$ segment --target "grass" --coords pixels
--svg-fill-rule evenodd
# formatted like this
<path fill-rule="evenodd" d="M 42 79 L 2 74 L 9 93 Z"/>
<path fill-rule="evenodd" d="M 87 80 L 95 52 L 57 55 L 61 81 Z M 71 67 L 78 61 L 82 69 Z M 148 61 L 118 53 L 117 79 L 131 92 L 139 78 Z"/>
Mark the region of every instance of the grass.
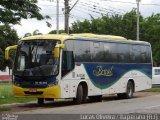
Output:
<path fill-rule="evenodd" d="M 8 98 L 0 98 L 0 104 L 4 104 L 17 103 L 24 103 L 29 102 L 35 100 L 35 98 L 19 98 L 12 97 Z"/>
<path fill-rule="evenodd" d="M 0 99 L 3 98 L 8 98 L 13 97 L 12 87 L 11 82 L 6 83 L 8 82 L 4 83 L 0 83 Z"/>
<path fill-rule="evenodd" d="M 0 112 L 3 111 L 7 111 L 11 110 L 11 107 L 9 106 L 0 106 Z"/>
<path fill-rule="evenodd" d="M 11 82 L 0 82 L 0 104 L 4 104 L 15 103 L 22 103 L 29 102 L 35 100 L 35 98 L 15 98 L 13 95 L 12 89 L 12 85 Z"/>
<path fill-rule="evenodd" d="M 153 85 L 151 89 L 145 90 L 143 91 L 146 92 L 160 92 L 160 85 Z"/>

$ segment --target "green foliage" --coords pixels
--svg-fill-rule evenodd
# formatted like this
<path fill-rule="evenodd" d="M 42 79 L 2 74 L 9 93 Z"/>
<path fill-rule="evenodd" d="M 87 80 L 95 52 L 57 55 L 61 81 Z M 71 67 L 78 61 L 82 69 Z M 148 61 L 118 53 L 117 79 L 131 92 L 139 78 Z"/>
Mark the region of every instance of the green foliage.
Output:
<path fill-rule="evenodd" d="M 1 104 L 5 104 L 18 103 L 24 103 L 34 101 L 37 99 L 35 98 L 21 98 L 12 97 L 8 98 L 0 98 L 0 107 L 1 105 Z"/>
<path fill-rule="evenodd" d="M 32 32 L 34 33 L 27 33 L 23 36 L 26 37 L 28 37 L 34 35 L 41 35 L 43 33 L 39 33 L 41 32 L 37 29 L 34 31 Z"/>
<path fill-rule="evenodd" d="M 136 38 L 137 19 L 136 14 L 136 9 L 133 9 L 133 10 L 123 15 L 115 15 L 109 16 L 107 15 L 100 18 L 96 18 L 91 17 L 91 20 L 77 21 L 73 23 L 70 29 L 71 31 L 71 33 L 88 33 L 105 34 L 116 35 L 126 37 L 126 38 L 135 40 Z M 156 14 L 155 16 L 154 14 L 144 19 L 142 15 L 140 15 L 140 40 L 150 42 L 152 46 L 153 56 L 155 66 L 160 66 L 160 39 L 159 35 L 160 31 L 160 14 Z"/>
<path fill-rule="evenodd" d="M 17 32 L 8 25 L 0 25 L 0 70 L 4 70 L 7 64 L 5 60 L 4 59 L 4 53 L 7 46 L 15 45 L 18 39 Z M 14 53 L 12 53 L 11 55 L 13 58 L 14 54 Z M 11 65 L 10 63 L 10 67 L 12 67 Z"/>
<path fill-rule="evenodd" d="M 116 35 L 123 36 L 127 38 L 134 39 L 136 39 L 136 22 L 137 20 L 136 15 L 136 11 L 134 8 L 133 10 L 127 13 L 122 16 L 123 15 L 118 15 L 116 14 L 111 16 L 105 15 L 107 16 L 101 16 L 103 17 L 94 19 L 96 18 L 91 17 L 91 21 L 87 20 L 82 21 L 77 21 L 73 23 L 71 29 L 70 27 L 71 33 L 90 33 L 105 34 Z M 143 17 L 141 16 L 140 15 L 140 19 L 141 23 L 143 21 Z"/>
<path fill-rule="evenodd" d="M 13 97 L 12 87 L 11 83 L 0 83 L 0 99 L 8 98 Z"/>
<path fill-rule="evenodd" d="M 24 37 L 28 37 L 33 35 L 30 33 L 25 33 Z"/>
<path fill-rule="evenodd" d="M 58 32 L 55 30 L 53 30 L 48 33 L 50 34 L 56 34 Z M 60 35 L 61 33 L 65 33 L 65 31 L 63 30 L 59 30 Z"/>
<path fill-rule="evenodd" d="M 47 19 L 51 17 L 47 16 L 43 16 L 39 13 L 41 9 L 36 5 L 37 1 L 38 0 L 0 0 L 0 23 L 9 24 L 19 24 L 21 19 L 36 18 L 37 20 L 41 20 L 46 18 Z"/>
<path fill-rule="evenodd" d="M 0 105 L 2 104 L 6 104 L 10 103 L 8 104 L 13 103 L 22 103 L 29 102 L 35 100 L 35 98 L 16 98 L 13 96 L 12 85 L 11 81 L 7 82 L 0 82 Z M 0 107 L 0 111 L 4 110 L 5 109 L 1 109 Z"/>
<path fill-rule="evenodd" d="M 13 96 L 12 85 L 11 81 L 7 82 L 0 82 L 0 106 L 1 104 L 16 103 L 22 103 L 29 102 L 35 100 L 35 98 L 16 98 Z M 1 112 L 1 107 L 0 110 Z"/>
<path fill-rule="evenodd" d="M 144 34 L 142 38 L 142 40 L 150 42 L 152 46 L 153 57 L 155 65 L 156 66 L 160 66 L 160 39 L 159 35 L 160 31 L 160 14 L 155 14 L 157 15 L 153 15 L 145 19 L 142 24 L 142 28 L 141 29 L 143 30 L 143 34 Z"/>
<path fill-rule="evenodd" d="M 0 112 L 3 111 L 7 111 L 11 110 L 11 107 L 9 106 L 0 106 Z"/>
<path fill-rule="evenodd" d="M 146 90 L 143 91 L 145 92 L 160 92 L 160 86 L 158 84 L 157 86 L 155 85 L 153 86 L 151 87 L 153 88 Z"/>

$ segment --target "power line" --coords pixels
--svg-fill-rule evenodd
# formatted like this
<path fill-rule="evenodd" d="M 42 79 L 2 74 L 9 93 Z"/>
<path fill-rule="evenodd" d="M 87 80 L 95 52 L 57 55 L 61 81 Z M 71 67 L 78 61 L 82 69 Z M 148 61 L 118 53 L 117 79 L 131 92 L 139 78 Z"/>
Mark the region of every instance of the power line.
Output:
<path fill-rule="evenodd" d="M 52 5 L 44 4 L 37 4 L 40 6 L 44 6 L 53 7 L 58 7 L 56 5 Z M 59 7 L 63 7 L 65 6 L 61 6 Z"/>
<path fill-rule="evenodd" d="M 86 20 L 86 18 L 81 17 L 71 14 L 70 14 L 72 18 L 74 17 L 80 19 L 78 18 Z"/>
<path fill-rule="evenodd" d="M 85 3 L 85 7 L 87 4 L 87 8 L 89 6 L 93 8 L 93 9 L 97 9 L 105 11 L 107 10 L 108 12 L 108 10 L 113 12 L 122 13 L 123 14 L 125 12 L 122 12 L 111 9 L 106 8 L 101 6 L 102 5 L 96 5 L 98 4 L 94 2 L 95 4 L 88 3 L 84 2 L 80 2 L 84 5 Z"/>
<path fill-rule="evenodd" d="M 107 5 L 110 8 L 118 10 L 118 11 L 126 12 L 125 10 L 119 8 L 116 8 L 108 5 L 108 4 L 105 4 L 103 3 L 103 5 L 102 4 L 100 4 L 101 2 L 99 1 L 99 2 L 90 1 L 90 0 L 86 1 L 87 2 L 93 3 L 97 5 L 99 5 L 102 6 L 106 8 Z M 99 2 L 100 2 L 100 3 Z"/>
<path fill-rule="evenodd" d="M 40 1 L 44 1 L 49 2 L 56 3 L 56 0 L 37 0 Z M 60 1 L 58 2 L 62 3 L 64 2 Z"/>
<path fill-rule="evenodd" d="M 101 15 L 103 15 L 101 14 L 106 15 L 106 13 L 104 13 L 97 11 L 89 9 L 83 8 L 84 9 L 75 8 L 75 9 L 84 13 L 86 13 L 90 15 L 90 14 L 94 13 L 96 13 L 92 15 L 96 17 L 100 17 L 96 15 L 95 14 Z M 90 12 L 93 12 L 91 13 L 87 13 Z M 87 12 L 87 11 L 88 11 L 88 12 Z"/>
<path fill-rule="evenodd" d="M 88 14 L 86 15 L 91 15 L 97 17 L 101 17 L 91 13 L 88 13 L 88 12 L 78 8 L 75 8 L 75 10 L 80 12 L 83 13 Z M 95 11 L 90 11 L 93 12 Z"/>
<path fill-rule="evenodd" d="M 118 1 L 110 0 L 100 0 L 102 1 L 111 2 L 115 2 L 124 3 L 131 4 L 135 4 L 137 3 L 129 2 Z"/>
<path fill-rule="evenodd" d="M 138 3 L 130 2 L 125 2 L 121 1 L 109 0 L 102 0 L 100 1 L 112 2 L 116 2 L 128 4 L 134 4 L 134 5 Z M 141 5 L 147 5 L 160 6 L 160 4 L 153 4 L 155 3 L 151 4 L 145 4 L 141 3 Z"/>
<path fill-rule="evenodd" d="M 97 5 L 96 3 L 96 5 L 94 4 L 95 5 L 92 4 L 81 2 L 77 5 L 79 6 L 74 9 L 79 12 L 84 13 L 91 16 L 99 17 L 101 16 L 94 15 L 96 14 L 101 15 L 105 15 L 110 16 L 114 14 L 118 15 L 115 13 L 118 12 L 110 9 L 107 9 Z M 88 13 L 88 12 L 92 12 L 93 13 Z M 120 12 L 119 12 L 119 13 L 123 14 Z M 87 10 L 86 8 L 87 6 Z M 93 14 L 94 12 L 95 14 Z M 82 6 L 84 7 L 81 7 Z"/>
<path fill-rule="evenodd" d="M 41 13 L 44 14 L 56 16 L 58 14 L 54 14 L 50 13 L 51 14 L 45 13 Z M 61 16 L 64 14 L 59 14 Z"/>
<path fill-rule="evenodd" d="M 91 4 L 87 3 L 81 2 L 81 5 L 86 7 L 89 8 L 93 9 L 93 11 L 97 13 L 101 12 L 101 14 L 107 14 L 103 12 L 105 12 L 115 14 L 121 14 L 121 15 L 125 13 L 121 12 L 110 9 L 105 8 L 101 6 Z M 97 10 L 98 10 L 98 11 L 97 12 Z"/>
<path fill-rule="evenodd" d="M 79 1 L 80 0 L 77 0 L 74 4 L 70 9 L 70 12 L 72 10 Z"/>

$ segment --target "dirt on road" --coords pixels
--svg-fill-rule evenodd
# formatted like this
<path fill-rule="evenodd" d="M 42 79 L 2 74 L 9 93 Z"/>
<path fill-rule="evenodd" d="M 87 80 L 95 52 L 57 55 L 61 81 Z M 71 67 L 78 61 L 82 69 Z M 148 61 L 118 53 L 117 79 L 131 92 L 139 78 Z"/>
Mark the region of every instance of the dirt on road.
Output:
<path fill-rule="evenodd" d="M 73 99 L 64 99 L 62 100 L 57 100 L 53 102 L 45 102 L 45 104 L 43 105 L 38 105 L 36 101 L 31 102 L 27 103 L 18 103 L 10 104 L 0 105 L 3 106 L 7 106 L 11 108 L 10 110 L 6 111 L 0 111 L 0 113 L 11 113 L 18 112 L 27 111 L 41 109 L 61 107 L 73 106 L 74 104 L 72 100 Z M 160 94 L 160 92 L 136 92 L 135 94 L 134 92 L 134 97 L 132 99 L 140 98 L 154 95 Z M 103 97 L 102 102 L 113 101 L 113 100 L 115 101 L 122 100 L 120 99 L 115 95 L 106 95 L 104 96 Z M 93 103 L 89 101 L 85 104 L 90 104 Z"/>

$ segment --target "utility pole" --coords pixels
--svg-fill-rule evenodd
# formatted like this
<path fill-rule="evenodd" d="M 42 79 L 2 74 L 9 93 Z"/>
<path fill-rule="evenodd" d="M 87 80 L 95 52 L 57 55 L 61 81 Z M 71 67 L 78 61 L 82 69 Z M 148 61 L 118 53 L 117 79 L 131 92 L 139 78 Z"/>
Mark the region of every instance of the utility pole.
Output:
<path fill-rule="evenodd" d="M 56 19 L 57 17 L 56 23 L 57 21 L 57 29 L 56 33 L 59 34 L 59 0 L 57 0 L 57 16 Z"/>
<path fill-rule="evenodd" d="M 139 25 L 139 4 L 140 0 L 136 0 L 137 4 L 137 41 L 139 41 L 139 30 L 140 32 L 139 28 L 140 30 Z"/>
<path fill-rule="evenodd" d="M 65 5 L 64 9 L 65 19 L 65 23 L 64 21 L 65 25 L 64 24 L 65 28 L 65 33 L 69 34 L 69 14 L 70 12 L 75 6 L 78 2 L 80 0 L 77 0 L 71 8 L 70 8 L 69 4 L 69 0 L 63 0 L 65 1 L 64 5 Z"/>
<path fill-rule="evenodd" d="M 64 5 L 65 4 L 64 10 L 65 18 L 64 16 L 65 22 L 64 21 L 65 26 L 64 24 L 65 28 L 65 33 L 69 34 L 69 11 L 70 13 L 69 6 L 69 0 L 63 0 L 65 1 Z"/>

